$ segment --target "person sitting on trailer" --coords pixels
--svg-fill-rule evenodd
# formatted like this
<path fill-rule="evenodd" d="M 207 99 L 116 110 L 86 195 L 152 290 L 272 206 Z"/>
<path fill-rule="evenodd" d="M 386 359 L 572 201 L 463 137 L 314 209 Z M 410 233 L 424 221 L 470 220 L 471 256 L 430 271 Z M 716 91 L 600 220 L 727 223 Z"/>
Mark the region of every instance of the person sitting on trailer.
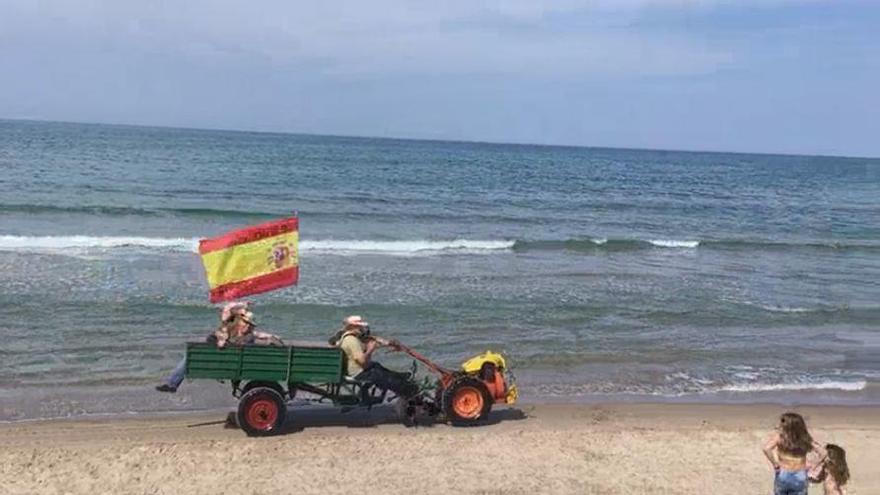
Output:
<path fill-rule="evenodd" d="M 248 308 L 248 303 L 229 303 L 221 313 L 221 324 L 213 334 L 217 347 L 222 348 L 229 344 L 236 345 L 256 344 L 261 345 L 284 345 L 279 337 L 270 333 L 256 330 L 253 313 Z"/>
<path fill-rule="evenodd" d="M 256 330 L 254 320 L 253 313 L 249 311 L 247 302 L 232 302 L 226 304 L 221 311 L 220 324 L 216 330 L 207 336 L 206 341 L 214 344 L 219 348 L 223 348 L 229 345 L 244 345 L 248 344 L 267 345 L 284 345 L 279 337 L 273 334 Z M 183 357 L 169 376 L 159 385 L 155 387 L 157 391 L 175 393 L 185 378 L 186 366 L 186 357 Z"/>
<path fill-rule="evenodd" d="M 400 397 L 407 398 L 418 394 L 418 386 L 412 381 L 409 373 L 396 372 L 386 368 L 372 358 L 375 351 L 381 347 L 396 349 L 394 342 L 370 335 L 369 324 L 356 314 L 343 319 L 343 328 L 332 338 L 330 343 L 339 347 L 346 356 L 346 371 L 348 376 L 360 382 L 375 386 L 382 390 L 390 390 Z"/>

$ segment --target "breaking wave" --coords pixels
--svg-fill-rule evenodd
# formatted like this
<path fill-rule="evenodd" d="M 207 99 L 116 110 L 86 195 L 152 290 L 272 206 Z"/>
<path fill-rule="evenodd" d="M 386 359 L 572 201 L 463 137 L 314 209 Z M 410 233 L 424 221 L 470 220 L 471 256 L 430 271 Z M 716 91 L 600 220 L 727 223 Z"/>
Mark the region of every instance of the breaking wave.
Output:
<path fill-rule="evenodd" d="M 780 313 L 808 313 L 815 312 L 830 311 L 830 308 L 818 308 L 796 307 L 787 306 L 765 305 L 759 305 L 757 306 L 766 311 Z"/>
<path fill-rule="evenodd" d="M 551 240 L 516 241 L 513 248 L 520 251 L 541 250 L 562 250 L 588 252 L 601 250 L 610 251 L 616 251 L 661 248 L 685 248 L 692 249 L 702 245 L 699 240 L 685 240 L 663 239 L 649 240 L 627 239 L 589 238 L 585 239 Z"/>
<path fill-rule="evenodd" d="M 717 391 L 726 392 L 752 392 L 775 391 L 792 391 L 815 390 L 828 390 L 859 391 L 865 389 L 867 385 L 867 381 L 862 380 L 858 381 L 833 381 L 813 382 L 791 383 L 779 383 L 773 384 L 761 383 L 739 384 L 720 387 Z"/>
<path fill-rule="evenodd" d="M 672 239 L 652 239 L 648 240 L 632 239 L 582 238 L 562 240 L 517 240 L 513 249 L 524 251 L 533 250 L 563 250 L 587 252 L 602 251 L 617 251 L 664 248 L 685 249 L 703 249 L 753 251 L 762 250 L 786 250 L 803 249 L 833 252 L 852 250 L 859 250 L 876 251 L 880 250 L 880 244 L 874 243 L 805 242 L 749 241 L 732 239 L 724 240 Z"/>
<path fill-rule="evenodd" d="M 700 241 L 678 240 L 650 240 L 649 243 L 655 246 L 660 247 L 683 248 L 695 248 L 700 245 Z"/>
<path fill-rule="evenodd" d="M 26 236 L 1 235 L 0 240 L 0 250 L 11 251 L 61 252 L 73 250 L 77 251 L 93 249 L 142 248 L 166 251 L 197 252 L 199 238 L 164 238 L 113 236 Z M 302 240 L 299 247 L 301 252 L 348 253 L 372 253 L 398 255 L 425 253 L 461 252 L 474 253 L 507 250 L 513 247 L 515 241 L 481 240 L 462 240 L 438 241 L 423 240 L 401 241 L 327 240 Z"/>
<path fill-rule="evenodd" d="M 458 252 L 475 252 L 508 250 L 514 246 L 514 241 L 472 240 L 467 240 L 439 241 L 416 240 L 410 241 L 404 241 L 316 240 L 312 241 L 304 240 L 300 242 L 300 251 L 351 253 L 413 254 L 423 253 L 457 251 Z"/>
<path fill-rule="evenodd" d="M 197 251 L 198 239 L 192 238 L 156 238 L 148 237 L 110 236 L 106 237 L 98 236 L 25 236 L 3 235 L 0 238 L 0 250 L 13 251 L 56 251 L 110 248 L 147 248 L 177 251 Z"/>
<path fill-rule="evenodd" d="M 722 394 L 741 395 L 748 398 L 750 394 L 760 394 L 766 392 L 808 393 L 812 391 L 847 392 L 858 392 L 867 388 L 867 380 L 845 381 L 828 380 L 808 382 L 756 383 L 721 385 L 714 384 L 712 380 L 695 380 L 685 375 L 685 380 L 660 385 L 648 383 L 627 383 L 603 381 L 576 383 L 544 383 L 535 385 L 535 395 L 549 397 L 583 397 L 594 396 L 611 397 L 620 395 L 627 396 L 649 396 L 675 399 Z"/>
<path fill-rule="evenodd" d="M 303 239 L 299 245 L 302 252 L 347 253 L 374 253 L 394 255 L 437 253 L 494 253 L 501 252 L 564 251 L 588 253 L 663 249 L 687 251 L 698 249 L 759 249 L 763 247 L 770 249 L 780 249 L 780 243 L 744 243 L 740 241 L 713 241 L 670 239 L 654 239 L 650 240 L 628 239 L 584 238 L 561 240 L 477 240 L 465 239 L 443 240 L 317 240 Z M 0 235 L 0 251 L 58 251 L 92 249 L 139 248 L 169 251 L 197 251 L 198 238 L 190 237 L 90 236 L 81 235 L 61 236 L 34 236 Z M 804 312 L 801 308 L 768 307 L 763 308 L 769 311 L 794 312 Z M 816 248 L 820 245 L 800 244 L 790 244 L 791 248 Z M 880 245 L 869 245 L 861 245 L 862 249 L 880 249 Z"/>

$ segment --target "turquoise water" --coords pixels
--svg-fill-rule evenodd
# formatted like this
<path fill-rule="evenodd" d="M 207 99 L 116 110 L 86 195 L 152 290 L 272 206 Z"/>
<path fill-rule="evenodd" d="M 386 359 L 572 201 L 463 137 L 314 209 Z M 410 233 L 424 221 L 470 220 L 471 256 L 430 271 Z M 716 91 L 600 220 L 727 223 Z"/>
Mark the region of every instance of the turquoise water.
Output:
<path fill-rule="evenodd" d="M 377 333 L 394 336 L 449 366 L 488 348 L 509 353 L 526 397 L 537 401 L 645 397 L 684 400 L 761 400 L 767 395 L 857 403 L 873 402 L 872 387 L 880 368 L 880 160 L 815 157 L 576 148 L 331 137 L 9 121 L 0 121 L 0 303 L 4 321 L 0 351 L 0 419 L 221 407 L 232 403 L 222 385 L 193 382 L 173 396 L 152 393 L 151 385 L 179 359 L 185 341 L 205 335 L 217 319 L 194 247 L 197 239 L 298 211 L 301 219 L 301 285 L 253 298 L 261 326 L 291 339 L 325 339 L 350 312 L 365 315 Z"/>

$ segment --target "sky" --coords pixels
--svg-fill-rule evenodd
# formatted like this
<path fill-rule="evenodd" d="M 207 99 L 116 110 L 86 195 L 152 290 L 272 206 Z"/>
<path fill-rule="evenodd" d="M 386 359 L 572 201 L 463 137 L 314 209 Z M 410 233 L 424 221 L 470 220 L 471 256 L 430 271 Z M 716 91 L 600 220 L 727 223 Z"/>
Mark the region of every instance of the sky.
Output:
<path fill-rule="evenodd" d="M 542 1 L 538 0 L 421 2 L 410 0 L 332 1 L 128 0 L 0 0 L 0 118 L 50 120 L 365 136 L 641 148 L 880 156 L 880 2 L 836 0 L 646 0 Z"/>

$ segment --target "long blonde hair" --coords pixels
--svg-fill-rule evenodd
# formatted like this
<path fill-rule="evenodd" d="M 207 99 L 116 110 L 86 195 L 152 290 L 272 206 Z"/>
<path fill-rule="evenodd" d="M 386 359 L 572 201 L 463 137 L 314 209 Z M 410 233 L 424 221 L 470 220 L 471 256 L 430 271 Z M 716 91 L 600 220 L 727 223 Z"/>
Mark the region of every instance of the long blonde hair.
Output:
<path fill-rule="evenodd" d="M 834 444 L 827 444 L 826 447 L 827 454 L 826 469 L 828 473 L 832 475 L 836 483 L 841 486 L 847 483 L 850 477 L 850 475 L 847 464 L 845 450 L 839 446 Z"/>
<path fill-rule="evenodd" d="M 813 439 L 808 431 L 803 417 L 797 413 L 787 412 L 780 416 L 780 442 L 778 446 L 781 451 L 798 456 L 806 456 L 813 448 Z"/>

